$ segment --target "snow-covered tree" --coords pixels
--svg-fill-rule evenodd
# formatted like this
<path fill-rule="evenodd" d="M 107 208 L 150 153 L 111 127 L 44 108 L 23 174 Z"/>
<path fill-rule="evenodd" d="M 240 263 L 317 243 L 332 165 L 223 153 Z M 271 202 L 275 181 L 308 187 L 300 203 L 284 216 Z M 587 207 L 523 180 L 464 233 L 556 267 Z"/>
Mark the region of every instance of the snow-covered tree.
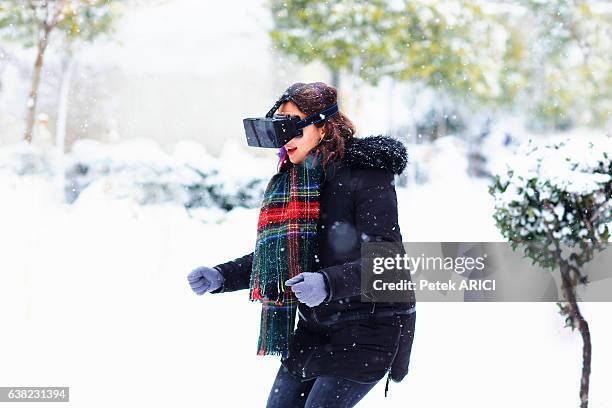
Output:
<path fill-rule="evenodd" d="M 612 107 L 612 61 L 610 57 L 609 44 L 612 33 L 612 20 L 609 8 L 598 9 L 594 3 L 584 0 L 550 0 L 546 1 L 522 0 L 518 4 L 525 6 L 526 11 L 507 20 L 507 25 L 513 33 L 514 49 L 517 54 L 519 63 L 508 67 L 507 79 L 518 92 L 516 103 L 522 107 L 528 117 L 528 125 L 536 130 L 549 129 L 563 129 L 576 125 L 603 126 L 609 120 Z"/>
<path fill-rule="evenodd" d="M 462 106 L 482 110 L 484 106 L 504 98 L 499 83 L 504 73 L 504 63 L 509 63 L 515 54 L 506 51 L 506 30 L 501 22 L 487 14 L 478 4 L 465 0 L 392 2 L 383 0 L 368 2 L 355 0 L 343 2 L 271 0 L 274 27 L 270 34 L 275 48 L 302 62 L 320 61 L 334 72 L 345 72 L 375 87 L 383 77 L 389 77 L 398 82 L 409 82 L 436 94 L 437 103 L 428 127 L 434 129 L 433 139 L 452 132 L 448 127 L 449 118 L 455 114 L 452 107 Z"/>
<path fill-rule="evenodd" d="M 508 239 L 514 250 L 521 248 L 526 256 L 542 267 L 560 270 L 564 301 L 558 303 L 561 314 L 565 316 L 566 326 L 579 330 L 583 340 L 583 365 L 580 386 L 581 407 L 586 408 L 588 404 L 588 392 L 591 367 L 591 341 L 589 327 L 578 306 L 576 292 L 577 286 L 588 284 L 588 278 L 581 269 L 597 252 L 606 248 L 610 236 L 609 225 L 612 220 L 612 143 L 610 136 L 591 141 L 581 138 L 568 139 L 557 143 L 539 144 L 529 143 L 509 167 L 507 173 L 495 176 L 495 184 L 489 189 L 495 200 L 495 220 L 504 237 Z"/>
<path fill-rule="evenodd" d="M 44 61 L 44 57 L 50 43 L 51 35 L 54 31 L 62 32 L 71 43 L 76 37 L 88 41 L 109 30 L 112 19 L 111 5 L 115 0 L 0 0 L 0 37 L 19 42 L 25 47 L 36 47 L 36 54 L 27 104 L 26 126 L 24 136 L 26 142 L 31 142 L 35 120 L 39 88 Z"/>
<path fill-rule="evenodd" d="M 390 77 L 397 81 L 421 85 L 437 93 L 439 105 L 466 106 L 481 112 L 487 108 L 493 113 L 500 108 L 523 114 L 528 118 L 528 125 L 534 129 L 567 128 L 577 124 L 602 127 L 610 119 L 612 79 L 612 61 L 609 57 L 608 43 L 612 30 L 609 8 L 598 9 L 586 0 L 522 0 L 515 3 L 459 0 L 371 1 L 366 2 L 357 0 L 330 2 L 326 0 L 270 0 L 270 5 L 274 26 L 270 33 L 274 48 L 301 62 L 319 61 L 331 69 L 336 79 L 341 71 L 357 77 L 374 86 L 384 77 Z M 439 111 L 436 118 L 439 135 L 444 135 L 447 112 Z"/>

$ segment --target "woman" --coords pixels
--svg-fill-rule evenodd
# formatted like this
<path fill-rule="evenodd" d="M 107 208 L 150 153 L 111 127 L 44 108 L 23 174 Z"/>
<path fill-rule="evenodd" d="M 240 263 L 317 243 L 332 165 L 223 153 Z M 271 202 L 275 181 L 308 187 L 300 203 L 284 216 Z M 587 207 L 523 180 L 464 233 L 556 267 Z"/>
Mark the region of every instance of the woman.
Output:
<path fill-rule="evenodd" d="M 220 293 L 249 288 L 250 299 L 263 302 L 258 354 L 281 354 L 281 364 L 268 398 L 267 407 L 352 407 L 388 373 L 387 384 L 390 378 L 398 383 L 407 374 L 416 318 L 414 302 L 390 302 L 368 303 L 360 301 L 360 245 L 366 241 L 402 242 L 398 221 L 394 175 L 404 171 L 407 160 L 406 148 L 398 141 L 387 136 L 354 137 L 355 127 L 341 111 L 303 128 L 303 134 L 288 141 L 280 150 L 279 170 L 266 189 L 259 218 L 256 247 L 252 253 L 214 267 L 200 267 L 190 273 L 188 279 L 193 290 L 199 295 L 207 292 Z M 296 115 L 303 119 L 337 103 L 337 90 L 321 82 L 313 83 L 297 83 L 289 87 L 272 109 L 283 115 Z M 298 323 L 295 332 L 293 316 L 297 308 Z"/>

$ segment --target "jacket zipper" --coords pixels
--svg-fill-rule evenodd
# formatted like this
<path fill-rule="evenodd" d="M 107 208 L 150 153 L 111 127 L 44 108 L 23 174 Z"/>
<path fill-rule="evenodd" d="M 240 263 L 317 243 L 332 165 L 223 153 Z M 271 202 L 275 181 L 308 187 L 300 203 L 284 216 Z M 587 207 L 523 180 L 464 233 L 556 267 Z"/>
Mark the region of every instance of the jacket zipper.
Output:
<path fill-rule="evenodd" d="M 316 313 L 316 311 L 313 306 L 313 308 L 311 308 L 312 314 L 313 319 L 316 324 L 320 323 Z"/>
<path fill-rule="evenodd" d="M 398 324 L 400 331 L 399 329 L 399 334 L 397 340 L 397 348 L 393 357 L 391 361 L 391 365 L 387 373 L 387 377 L 384 396 L 387 397 L 389 387 L 390 377 L 391 371 L 399 350 L 401 344 L 402 330 L 401 318 L 400 315 L 395 315 L 397 320 L 396 323 Z"/>
<path fill-rule="evenodd" d="M 315 351 L 313 350 L 308 357 L 304 363 L 302 370 L 302 377 L 305 378 L 306 378 L 306 371 L 305 373 L 306 366 L 312 357 Z"/>

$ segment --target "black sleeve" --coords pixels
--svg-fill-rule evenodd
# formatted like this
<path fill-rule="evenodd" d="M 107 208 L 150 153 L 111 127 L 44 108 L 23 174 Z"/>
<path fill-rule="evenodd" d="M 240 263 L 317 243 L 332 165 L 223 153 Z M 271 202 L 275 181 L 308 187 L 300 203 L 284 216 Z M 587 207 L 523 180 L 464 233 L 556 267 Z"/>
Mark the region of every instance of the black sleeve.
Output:
<path fill-rule="evenodd" d="M 252 268 L 253 256 L 253 252 L 239 258 L 237 258 L 231 261 L 214 266 L 220 272 L 224 279 L 222 287 L 209 293 L 220 293 L 234 291 L 244 289 L 248 289 L 250 284 L 250 277 Z"/>
<path fill-rule="evenodd" d="M 402 238 L 398 222 L 397 198 L 395 189 L 393 173 L 388 170 L 378 169 L 358 170 L 355 180 L 354 202 L 355 226 L 360 245 L 364 242 L 401 242 Z M 326 276 L 330 291 L 328 300 L 335 300 L 346 297 L 357 296 L 361 295 L 361 258 L 341 265 L 336 265 L 319 270 Z"/>

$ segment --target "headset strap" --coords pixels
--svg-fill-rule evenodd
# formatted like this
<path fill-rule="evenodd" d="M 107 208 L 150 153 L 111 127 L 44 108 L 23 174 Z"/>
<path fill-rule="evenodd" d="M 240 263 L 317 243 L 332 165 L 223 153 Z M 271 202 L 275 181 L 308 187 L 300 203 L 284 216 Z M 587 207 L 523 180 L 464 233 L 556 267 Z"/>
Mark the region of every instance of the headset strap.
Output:
<path fill-rule="evenodd" d="M 336 103 L 325 108 L 319 112 L 311 115 L 296 123 L 296 131 L 312 124 L 315 124 L 325 120 L 329 117 L 334 116 L 338 111 L 338 107 Z"/>
<path fill-rule="evenodd" d="M 288 92 L 285 92 L 277 101 L 274 105 L 268 112 L 265 117 L 268 118 L 272 118 L 277 109 L 285 102 L 289 101 L 290 100 L 290 96 Z"/>

